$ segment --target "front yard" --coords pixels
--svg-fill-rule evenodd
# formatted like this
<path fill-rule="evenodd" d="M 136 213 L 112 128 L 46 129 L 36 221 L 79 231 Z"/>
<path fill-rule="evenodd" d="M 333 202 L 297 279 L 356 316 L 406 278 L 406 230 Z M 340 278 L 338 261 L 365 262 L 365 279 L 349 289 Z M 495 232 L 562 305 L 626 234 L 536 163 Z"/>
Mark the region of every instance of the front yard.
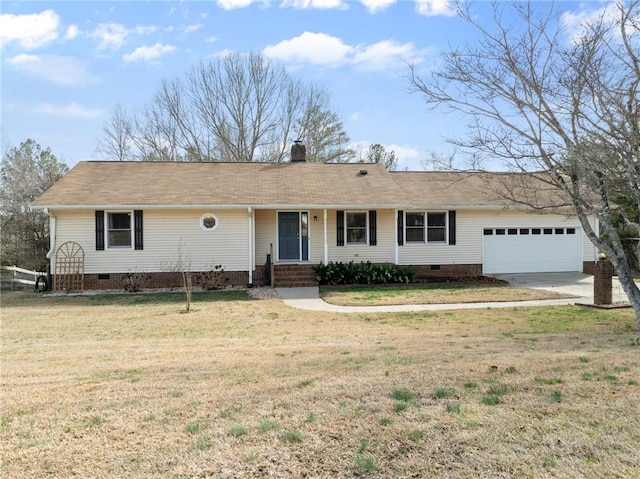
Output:
<path fill-rule="evenodd" d="M 391 305 L 434 304 L 520 301 L 571 298 L 569 296 L 554 292 L 535 289 L 519 288 L 504 284 L 436 284 L 428 286 L 424 285 L 398 285 L 390 284 L 385 285 L 327 286 L 320 286 L 320 292 L 321 298 L 328 303 L 345 306 L 368 306 Z"/>
<path fill-rule="evenodd" d="M 640 429 L 640 341 L 631 309 L 604 311 L 577 307 L 522 308 L 386 314 L 338 314 L 294 310 L 275 299 L 251 300 L 241 291 L 195 294 L 192 312 L 185 315 L 182 295 L 163 294 L 57 297 L 8 292 L 2 296 L 0 437 L 1 451 L 0 475 L 4 478 L 81 477 L 122 478 L 220 478 L 257 477 L 300 478 L 380 477 L 407 478 L 549 477 L 560 478 L 640 477 L 637 437 Z"/>

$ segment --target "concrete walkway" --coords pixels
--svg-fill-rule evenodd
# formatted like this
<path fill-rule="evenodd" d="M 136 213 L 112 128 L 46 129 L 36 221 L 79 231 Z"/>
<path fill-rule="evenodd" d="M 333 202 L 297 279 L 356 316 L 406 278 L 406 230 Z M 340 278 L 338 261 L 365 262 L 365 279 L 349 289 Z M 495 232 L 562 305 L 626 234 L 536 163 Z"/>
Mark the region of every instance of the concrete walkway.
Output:
<path fill-rule="evenodd" d="M 499 275 L 495 276 L 508 282 L 513 286 L 554 291 L 559 293 L 572 295 L 572 298 L 528 301 L 440 304 L 413 305 L 367 306 L 339 306 L 330 304 L 320 299 L 318 287 L 296 288 L 277 288 L 276 290 L 285 304 L 298 309 L 320 311 L 351 313 L 364 313 L 415 311 L 435 311 L 463 309 L 528 307 L 554 305 L 593 304 L 593 277 L 582 273 L 546 273 L 540 274 Z M 614 302 L 621 301 L 626 301 L 626 297 L 618 299 L 619 294 L 625 295 L 614 278 Z"/>

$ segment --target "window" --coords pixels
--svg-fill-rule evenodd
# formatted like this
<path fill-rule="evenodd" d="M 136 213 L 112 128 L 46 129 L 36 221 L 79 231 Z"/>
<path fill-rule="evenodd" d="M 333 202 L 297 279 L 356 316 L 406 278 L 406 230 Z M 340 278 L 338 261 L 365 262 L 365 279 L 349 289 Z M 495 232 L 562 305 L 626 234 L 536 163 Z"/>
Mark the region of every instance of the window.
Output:
<path fill-rule="evenodd" d="M 107 244 L 109 248 L 127 247 L 130 248 L 132 244 L 131 223 L 131 212 L 125 213 L 107 213 L 108 217 Z"/>
<path fill-rule="evenodd" d="M 509 236 L 510 235 L 516 235 L 518 230 L 516 229 L 518 228 L 509 228 L 507 232 Z"/>
<path fill-rule="evenodd" d="M 521 228 L 520 230 L 520 234 L 523 235 L 528 235 L 529 233 L 529 229 L 527 228 Z"/>
<path fill-rule="evenodd" d="M 493 235 L 493 229 L 484 229 L 483 231 L 483 235 L 487 236 L 489 235 Z"/>
<path fill-rule="evenodd" d="M 567 233 L 568 235 L 572 235 L 576 234 L 576 229 L 574 228 L 567 228 Z"/>
<path fill-rule="evenodd" d="M 499 229 L 496 229 L 496 235 L 505 235 L 505 229 L 501 228 L 497 228 Z"/>
<path fill-rule="evenodd" d="M 544 234 L 547 235 L 551 235 L 553 233 L 553 229 L 551 228 L 544 228 L 543 231 Z"/>
<path fill-rule="evenodd" d="M 217 216 L 211 213 L 206 213 L 200 217 L 200 225 L 203 230 L 208 231 L 212 231 L 217 229 L 219 223 Z"/>
<path fill-rule="evenodd" d="M 347 212 L 346 215 L 346 230 L 347 244 L 367 244 L 367 232 L 366 213 L 362 212 L 353 213 Z"/>
<path fill-rule="evenodd" d="M 541 233 L 541 229 L 539 228 L 532 228 L 532 234 L 535 235 L 540 235 Z"/>
<path fill-rule="evenodd" d="M 424 227 L 424 212 L 406 212 L 406 242 L 425 242 Z"/>
<path fill-rule="evenodd" d="M 446 213 L 427 213 L 427 242 L 446 242 Z"/>
<path fill-rule="evenodd" d="M 556 228 L 555 230 L 555 234 L 564 234 L 564 228 Z"/>

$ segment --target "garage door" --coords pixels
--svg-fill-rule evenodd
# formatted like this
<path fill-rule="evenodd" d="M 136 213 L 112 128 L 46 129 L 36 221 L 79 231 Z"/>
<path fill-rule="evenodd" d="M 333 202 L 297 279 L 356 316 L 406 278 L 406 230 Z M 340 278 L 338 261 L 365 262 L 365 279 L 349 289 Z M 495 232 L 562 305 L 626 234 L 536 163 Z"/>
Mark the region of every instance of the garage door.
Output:
<path fill-rule="evenodd" d="M 507 273 L 550 272 L 582 271 L 582 237 L 580 228 L 570 227 L 520 227 L 516 228 L 483 228 L 483 270 L 484 274 Z"/>

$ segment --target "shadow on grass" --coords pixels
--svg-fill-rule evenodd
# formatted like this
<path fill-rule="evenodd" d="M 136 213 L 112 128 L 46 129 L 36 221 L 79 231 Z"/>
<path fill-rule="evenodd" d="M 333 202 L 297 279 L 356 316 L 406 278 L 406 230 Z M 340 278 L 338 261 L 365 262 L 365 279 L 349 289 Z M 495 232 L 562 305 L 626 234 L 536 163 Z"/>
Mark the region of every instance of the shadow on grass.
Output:
<path fill-rule="evenodd" d="M 105 294 L 86 296 L 87 304 L 92 305 L 125 304 L 149 304 L 182 303 L 186 300 L 184 291 L 175 291 L 176 292 L 140 293 L 127 293 Z M 252 300 L 245 290 L 234 290 L 230 291 L 222 291 L 192 292 L 191 303 L 217 302 L 228 301 L 247 301 Z"/>
<path fill-rule="evenodd" d="M 115 305 L 167 304 L 175 303 L 179 304 L 185 302 L 185 291 L 176 290 L 168 292 L 154 292 L 124 293 L 120 292 L 92 294 L 68 294 L 31 293 L 33 292 L 3 294 L 2 300 L 3 306 L 18 307 L 29 307 L 35 304 L 66 305 L 92 306 Z M 246 290 L 221 290 L 217 291 L 192 291 L 192 303 L 250 301 L 255 300 L 249 296 Z"/>

